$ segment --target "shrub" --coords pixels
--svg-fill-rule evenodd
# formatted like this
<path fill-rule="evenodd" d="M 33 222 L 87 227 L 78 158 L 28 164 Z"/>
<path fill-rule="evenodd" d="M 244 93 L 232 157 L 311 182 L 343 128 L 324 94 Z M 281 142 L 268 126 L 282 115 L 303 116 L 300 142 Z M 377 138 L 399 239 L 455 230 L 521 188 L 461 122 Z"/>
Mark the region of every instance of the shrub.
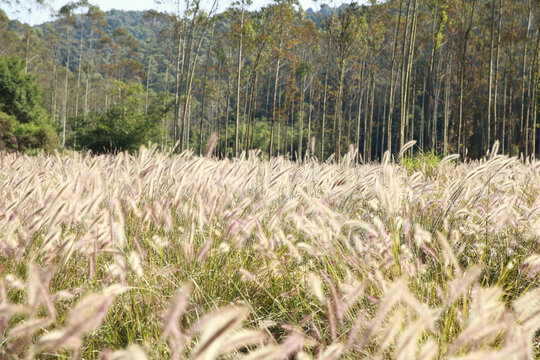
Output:
<path fill-rule="evenodd" d="M 25 73 L 23 61 L 15 57 L 0 57 L 0 148 L 21 150 L 25 151 L 38 148 L 51 149 L 57 147 L 57 139 L 46 112 L 41 106 L 42 91 L 37 85 L 33 76 Z"/>

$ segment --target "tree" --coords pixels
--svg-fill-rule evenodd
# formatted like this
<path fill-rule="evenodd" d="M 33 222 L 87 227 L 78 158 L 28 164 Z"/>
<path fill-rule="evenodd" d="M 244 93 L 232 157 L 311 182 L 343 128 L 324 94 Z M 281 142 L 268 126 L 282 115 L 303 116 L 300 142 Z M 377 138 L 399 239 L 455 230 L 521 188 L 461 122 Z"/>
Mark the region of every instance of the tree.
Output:
<path fill-rule="evenodd" d="M 161 106 L 161 101 L 157 101 L 154 105 L 149 107 L 148 112 L 144 111 L 143 103 L 144 95 L 143 86 L 139 84 L 133 85 L 127 85 L 117 80 L 113 91 L 118 102 L 109 108 L 105 114 L 101 115 L 94 113 L 90 114 L 81 132 L 80 141 L 80 148 L 91 150 L 98 153 L 116 151 L 134 151 L 151 139 L 150 135 L 154 132 L 160 119 L 164 115 L 165 109 Z"/>
<path fill-rule="evenodd" d="M 338 160 L 341 156 L 342 126 L 343 119 L 342 117 L 343 97 L 343 87 L 347 63 L 352 53 L 353 46 L 357 41 L 360 34 L 361 24 L 360 12 L 357 4 L 353 2 L 332 16 L 326 24 L 327 31 L 332 40 L 332 44 L 336 52 L 337 64 L 337 92 L 335 104 L 334 135 L 334 151 Z"/>
<path fill-rule="evenodd" d="M 13 137 L 17 140 L 10 142 L 20 150 L 26 150 L 34 148 L 43 148 L 50 149 L 56 147 L 56 137 L 45 110 L 41 105 L 42 91 L 36 84 L 34 76 L 25 73 L 25 63 L 16 57 L 0 57 L 0 138 Z"/>

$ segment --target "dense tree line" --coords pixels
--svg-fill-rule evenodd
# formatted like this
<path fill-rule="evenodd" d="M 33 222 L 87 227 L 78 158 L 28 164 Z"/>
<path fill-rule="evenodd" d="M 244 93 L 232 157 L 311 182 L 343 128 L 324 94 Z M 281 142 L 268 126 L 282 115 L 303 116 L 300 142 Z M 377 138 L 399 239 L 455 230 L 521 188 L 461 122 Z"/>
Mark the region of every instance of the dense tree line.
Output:
<path fill-rule="evenodd" d="M 146 12 L 105 12 L 85 1 L 69 3 L 60 10 L 55 22 L 31 28 L 0 16 L 0 32 L 5 40 L 0 46 L 1 56 L 20 56 L 26 72 L 34 73 L 45 94 L 43 104 L 58 132 L 61 145 L 77 149 L 132 149 L 147 141 L 202 153 L 213 132 L 218 134 L 217 155 L 237 155 L 242 151 L 257 149 L 271 155 L 288 154 L 295 158 L 343 156 L 351 146 L 359 150 L 362 160 L 379 160 L 387 149 L 396 154 L 408 141 L 416 140 L 419 149 L 443 155 L 456 152 L 471 157 L 482 156 L 497 139 L 504 154 L 540 155 L 538 115 L 540 2 L 536 0 L 395 0 L 359 5 L 353 2 L 336 8 L 324 6 L 317 12 L 302 10 L 294 1 L 276 0 L 256 11 L 248 11 L 249 1 L 239 0 L 222 13 L 203 9 L 199 1 L 178 0 L 176 13 Z"/>

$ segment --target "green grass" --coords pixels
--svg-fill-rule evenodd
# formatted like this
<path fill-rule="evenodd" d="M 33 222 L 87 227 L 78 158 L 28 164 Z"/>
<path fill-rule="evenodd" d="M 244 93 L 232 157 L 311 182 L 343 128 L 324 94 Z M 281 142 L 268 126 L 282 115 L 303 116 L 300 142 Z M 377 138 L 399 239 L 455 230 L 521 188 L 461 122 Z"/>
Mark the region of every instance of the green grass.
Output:
<path fill-rule="evenodd" d="M 170 358 L 175 342 L 162 336 L 166 315 L 178 289 L 190 283 L 192 290 L 186 309 L 175 321 L 185 342 L 177 355 L 186 358 L 196 357 L 196 346 L 206 338 L 196 326 L 207 314 L 214 313 L 216 328 L 222 310 L 231 305 L 249 310 L 249 317 L 232 332 L 224 332 L 224 345 L 238 329 L 259 329 L 267 338 L 222 354 L 223 358 L 239 358 L 259 349 L 280 357 L 286 354 L 284 347 L 294 334 L 302 337 L 302 345 L 290 351 L 319 358 L 328 348 L 342 346 L 342 358 L 407 358 L 434 341 L 435 349 L 428 358 L 442 358 L 468 354 L 474 351 L 504 352 L 517 340 L 512 329 L 526 327 L 532 334 L 523 348 L 539 355 L 539 336 L 521 316 L 539 304 L 520 302 L 520 296 L 539 293 L 540 275 L 526 271 L 523 264 L 531 256 L 539 256 L 539 214 L 540 173 L 538 164 L 525 165 L 503 156 L 468 164 L 444 163 L 430 152 L 402 160 L 401 164 L 349 166 L 309 163 L 300 166 L 279 158 L 274 164 L 256 159 L 230 162 L 166 155 L 143 149 L 140 154 L 94 157 L 71 154 L 50 158 L 44 155 L 17 158 L 3 153 L 0 187 L 6 201 L 0 204 L 0 230 L 4 235 L 0 257 L 0 272 L 7 297 L 3 303 L 29 305 L 29 263 L 36 263 L 44 274 L 51 270 L 50 284 L 42 274 L 38 282 L 52 295 L 56 313 L 51 324 L 30 329 L 19 350 L 8 332 L 26 319 L 50 316 L 43 303 L 35 314 L 0 312 L 0 323 L 7 321 L 0 344 L 0 358 L 22 358 L 49 332 L 69 327 L 69 314 L 82 299 L 118 283 L 126 290 L 113 299 L 100 326 L 81 335 L 81 345 L 41 350 L 39 358 L 71 358 L 98 359 L 105 350 L 117 351 L 138 343 L 150 359 Z M 6 275 L 14 275 L 24 284 L 22 289 L 14 288 Z M 25 232 L 34 221 L 40 222 L 39 232 Z M 401 323 L 392 324 L 392 314 L 403 313 Z M 384 342 L 384 334 L 397 324 L 394 335 Z M 53 296 L 63 290 L 72 295 L 64 300 Z M 496 318 L 500 313 L 490 309 L 507 309 L 504 320 Z M 479 268 L 477 275 L 465 282 L 469 272 Z M 459 343 L 467 333 L 472 343 Z M 497 298 L 486 297 L 489 291 L 497 291 Z M 404 339 L 415 337 L 410 349 Z M 17 211 L 5 210 L 17 202 Z M 320 285 L 323 298 L 315 296 Z"/>

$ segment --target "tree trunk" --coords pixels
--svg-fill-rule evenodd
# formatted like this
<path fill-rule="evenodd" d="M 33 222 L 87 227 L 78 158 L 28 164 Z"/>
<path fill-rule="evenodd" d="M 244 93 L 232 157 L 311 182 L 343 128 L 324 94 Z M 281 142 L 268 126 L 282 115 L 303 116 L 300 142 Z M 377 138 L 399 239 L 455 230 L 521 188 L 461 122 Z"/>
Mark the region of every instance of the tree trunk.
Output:
<path fill-rule="evenodd" d="M 181 132 L 180 130 L 181 126 L 180 121 L 180 91 L 181 91 L 184 74 L 184 67 L 185 49 L 184 45 L 183 36 L 181 33 L 181 23 L 179 20 L 176 26 L 176 35 L 178 39 L 177 45 L 176 62 L 176 77 L 174 95 L 174 141 L 181 141 L 180 137 Z M 178 150 L 182 151 L 182 146 L 180 145 Z"/>
<path fill-rule="evenodd" d="M 448 156 L 449 152 L 448 133 L 449 129 L 450 109 L 450 101 L 449 103 L 450 95 L 450 82 L 451 66 L 452 62 L 448 60 L 447 65 L 447 70 L 445 79 L 444 100 L 444 113 L 443 136 L 443 152 L 444 156 Z"/>
<path fill-rule="evenodd" d="M 399 149 L 402 149 L 405 143 L 405 125 L 407 118 L 407 96 L 408 92 L 407 75 L 409 61 L 408 57 L 410 56 L 409 52 L 409 48 L 407 45 L 407 41 L 409 33 L 410 12 L 411 4 L 412 0 L 408 0 L 407 9 L 405 22 L 405 26 L 403 34 L 402 47 L 401 69 L 400 90 L 400 128 L 399 139 L 400 143 Z"/>
<path fill-rule="evenodd" d="M 441 86 L 442 82 L 441 69 L 441 62 L 438 60 L 436 72 L 434 77 L 435 83 L 433 107 L 433 114 L 431 130 L 432 131 L 431 135 L 432 151 L 437 152 L 438 126 L 437 127 L 438 119 L 438 111 L 440 98 Z"/>
<path fill-rule="evenodd" d="M 53 90 L 51 96 L 51 105 L 50 110 L 53 117 L 53 122 L 56 126 L 57 122 L 57 105 L 58 71 L 58 58 L 57 60 L 59 50 L 57 45 L 55 49 L 55 53 L 53 61 L 54 66 L 53 69 Z"/>
<path fill-rule="evenodd" d="M 204 113 L 205 107 L 206 93 L 208 74 L 208 70 L 210 59 L 213 42 L 214 38 L 215 26 L 215 15 L 212 21 L 212 28 L 210 40 L 207 52 L 206 59 L 204 74 L 203 79 L 203 86 L 201 98 L 201 110 L 199 124 L 199 155 L 203 154 L 202 153 L 203 128 L 203 123 Z"/>
<path fill-rule="evenodd" d="M 271 158 L 274 154 L 274 134 L 276 114 L 277 98 L 277 94 L 279 77 L 280 63 L 280 59 L 279 54 L 276 61 L 276 65 L 274 81 L 273 98 L 272 112 L 271 125 L 270 137 L 269 150 L 269 155 Z M 280 45 L 281 48 L 281 42 Z"/>
<path fill-rule="evenodd" d="M 372 153 L 372 137 L 373 127 L 374 111 L 375 89 L 375 65 L 372 65 L 373 68 L 371 72 L 371 96 L 370 94 L 371 100 L 370 109 L 369 111 L 370 115 L 368 127 L 367 132 L 368 145 L 367 150 L 367 156 L 366 160 L 371 162 L 372 158 L 371 151 Z"/>
<path fill-rule="evenodd" d="M 79 56 L 77 82 L 76 94 L 75 105 L 75 121 L 78 116 L 79 104 L 79 97 L 81 78 L 82 61 L 82 57 L 84 46 L 84 39 L 83 35 L 84 31 L 84 25 L 82 21 L 81 22 L 81 33 L 79 41 Z"/>
<path fill-rule="evenodd" d="M 532 87 L 532 148 L 532 153 L 534 159 L 536 156 L 536 144 L 537 122 L 537 106 L 538 72 L 538 59 L 540 55 L 540 33 L 537 35 L 536 54 L 533 67 L 531 79 Z"/>
<path fill-rule="evenodd" d="M 499 128 L 498 119 L 498 90 L 499 72 L 500 50 L 501 37 L 502 19 L 502 14 L 503 0 L 500 0 L 499 5 L 499 11 L 498 16 L 499 18 L 497 32 L 497 39 L 495 61 L 494 83 L 493 106 L 493 120 L 494 126 L 493 139 L 499 139 L 500 137 L 498 133 Z"/>
<path fill-rule="evenodd" d="M 334 149 L 336 156 L 337 161 L 339 161 L 341 157 L 341 144 L 342 130 L 342 126 L 343 86 L 345 71 L 345 59 L 341 58 L 338 64 L 338 69 L 339 73 L 338 78 L 338 90 L 335 107 L 335 112 L 334 127 L 335 131 L 334 138 Z"/>
<path fill-rule="evenodd" d="M 522 75 L 521 98 L 520 126 L 519 134 L 520 138 L 520 151 L 525 153 L 526 157 L 526 150 L 523 146 L 523 134 L 525 110 L 525 99 L 526 75 L 526 67 L 527 57 L 528 41 L 530 32 L 532 16 L 532 8 L 530 0 L 528 0 L 527 3 L 528 11 L 528 15 L 526 36 L 524 40 L 524 46 L 522 59 Z"/>
<path fill-rule="evenodd" d="M 392 122 L 394 107 L 394 77 L 396 57 L 396 53 L 398 41 L 398 37 L 402 14 L 403 0 L 400 0 L 400 3 L 398 17 L 398 22 L 395 29 L 394 37 L 394 41 L 392 53 L 391 70 L 391 74 L 389 92 L 389 108 L 387 122 L 387 149 L 390 154 L 392 150 Z"/>
<path fill-rule="evenodd" d="M 364 53 L 361 69 L 359 81 L 360 91 L 359 93 L 357 119 L 356 124 L 355 145 L 355 149 L 360 153 L 360 129 L 362 110 L 362 104 L 364 91 L 364 87 L 363 85 L 365 69 L 366 61 L 366 56 Z"/>
<path fill-rule="evenodd" d="M 323 98 L 322 120 L 321 139 L 321 160 L 324 160 L 325 150 L 325 130 L 326 123 L 325 125 L 326 113 L 327 96 L 328 82 L 328 71 L 325 71 L 324 93 Z"/>
<path fill-rule="evenodd" d="M 228 156 L 228 135 L 229 115 L 229 110 L 230 100 L 231 94 L 230 83 L 228 80 L 227 85 L 228 83 L 227 90 L 227 97 L 225 107 L 226 116 L 225 117 L 225 137 L 224 142 L 225 140 L 224 152 L 224 156 Z"/>
<path fill-rule="evenodd" d="M 487 134 L 487 138 L 484 147 L 484 153 L 487 153 L 490 147 L 491 139 L 491 121 L 492 99 L 493 77 L 493 60 L 494 40 L 495 24 L 496 4 L 496 0 L 492 0 L 492 20 L 490 38 L 490 54 L 489 61 L 488 84 L 488 102 L 487 117 L 486 121 L 485 128 Z"/>
<path fill-rule="evenodd" d="M 186 148 L 189 148 L 190 130 L 191 121 L 190 112 L 191 112 L 190 103 L 193 80 L 201 45 L 205 34 L 208 21 L 206 21 L 201 31 L 201 33 L 195 52 L 193 50 L 194 39 L 198 21 L 195 21 L 198 14 L 198 7 L 193 16 L 191 23 L 191 29 L 189 39 L 189 47 L 188 60 L 187 77 L 186 90 L 182 120 L 183 125 L 182 130 L 183 135 L 181 142 L 181 148 L 184 149 L 183 145 L 184 141 Z"/>
<path fill-rule="evenodd" d="M 70 47 L 71 39 L 71 32 L 68 28 L 68 48 L 66 68 L 65 74 L 64 89 L 64 99 L 62 113 L 62 147 L 65 148 L 66 140 L 66 126 L 67 118 L 68 96 L 68 81 L 70 60 L 71 50 L 71 45 Z"/>
<path fill-rule="evenodd" d="M 244 15 L 244 9 L 243 6 L 241 11 L 240 28 L 240 32 L 238 52 L 237 78 L 236 109 L 236 117 L 235 122 L 236 120 L 235 133 L 235 156 L 239 156 L 239 137 L 240 115 L 240 85 L 241 79 L 242 61 L 243 39 Z"/>
<path fill-rule="evenodd" d="M 301 78 L 300 100 L 300 107 L 298 136 L 298 161 L 302 163 L 303 157 L 303 124 L 304 118 L 303 120 L 304 115 L 303 110 L 304 112 L 304 98 L 305 80 L 307 75 L 304 75 L 302 79 Z"/>
<path fill-rule="evenodd" d="M 364 124 L 363 128 L 364 130 L 363 145 L 363 149 L 362 154 L 364 161 L 365 162 L 369 161 L 367 151 L 369 131 L 368 132 L 368 127 L 369 109 L 370 105 L 371 85 L 371 75 L 372 74 L 368 73 L 367 78 L 369 79 L 368 82 L 368 87 L 365 96 L 365 111 L 363 112 L 364 118 Z"/>
<path fill-rule="evenodd" d="M 458 153 L 465 155 L 465 149 L 466 145 L 462 130 L 463 126 L 463 107 L 464 85 L 464 76 L 466 61 L 466 54 L 468 42 L 469 35 L 472 28 L 473 19 L 476 5 L 476 0 L 473 0 L 471 14 L 468 27 L 465 32 L 462 44 L 460 63 L 459 86 L 459 109 L 458 132 Z M 463 143 L 463 149 L 461 148 Z"/>
<path fill-rule="evenodd" d="M 502 142 L 501 140 L 502 146 L 502 154 L 505 154 L 505 149 L 509 149 L 510 148 L 510 144 L 507 146 L 505 146 L 506 142 L 505 140 L 506 128 L 506 121 L 507 93 L 507 87 L 508 79 L 506 73 L 505 75 L 505 79 L 503 92 L 504 94 L 503 104 L 503 108 L 502 131 Z"/>

